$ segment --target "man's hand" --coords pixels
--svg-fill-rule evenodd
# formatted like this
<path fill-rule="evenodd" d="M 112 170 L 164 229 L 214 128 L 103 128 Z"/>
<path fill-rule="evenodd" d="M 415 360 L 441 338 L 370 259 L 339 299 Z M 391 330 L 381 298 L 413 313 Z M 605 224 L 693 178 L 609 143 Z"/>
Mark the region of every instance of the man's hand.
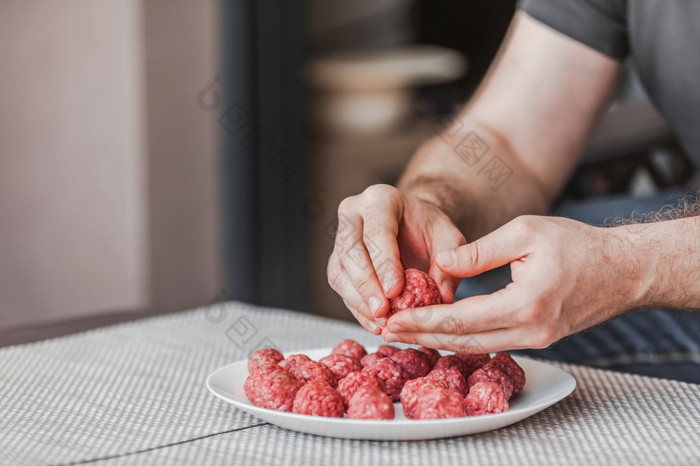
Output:
<path fill-rule="evenodd" d="M 343 299 L 345 304 L 364 327 L 375 334 L 381 333 L 389 307 L 389 299 L 398 296 L 403 288 L 403 267 L 414 267 L 429 271 L 430 275 L 438 284 L 443 302 L 452 303 L 459 280 L 435 266 L 435 255 L 440 251 L 457 247 L 466 242 L 463 236 L 446 215 L 435 205 L 387 185 L 375 185 L 366 189 L 362 194 L 345 199 L 340 205 L 338 211 L 339 226 L 336 235 L 334 249 L 330 257 L 327 270 L 329 284 Z"/>
<path fill-rule="evenodd" d="M 434 348 L 466 352 L 491 352 L 523 348 L 545 348 L 562 337 L 600 323 L 635 306 L 640 296 L 643 270 L 634 262 L 635 252 L 616 228 L 599 228 L 563 218 L 531 216 L 521 216 L 475 242 L 437 254 L 437 264 L 444 273 L 458 277 L 470 277 L 509 263 L 511 267 L 512 283 L 492 294 L 467 298 L 451 305 L 441 305 L 399 312 L 388 319 L 383 333 L 387 342 L 399 341 L 418 344 Z"/>

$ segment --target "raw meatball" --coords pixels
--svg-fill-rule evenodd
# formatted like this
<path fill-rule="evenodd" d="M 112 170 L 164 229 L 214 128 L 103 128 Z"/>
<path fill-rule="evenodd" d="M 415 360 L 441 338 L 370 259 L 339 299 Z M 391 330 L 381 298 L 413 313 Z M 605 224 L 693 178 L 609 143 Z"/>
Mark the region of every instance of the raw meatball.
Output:
<path fill-rule="evenodd" d="M 411 308 L 422 307 L 442 303 L 438 287 L 432 278 L 422 271 L 415 269 L 406 269 L 404 272 L 405 278 L 405 282 L 403 290 L 399 296 L 390 300 L 390 307 L 392 313 Z"/>
<path fill-rule="evenodd" d="M 425 354 L 429 357 L 431 364 L 431 366 L 434 366 L 439 359 L 440 359 L 441 355 L 437 350 L 423 346 L 422 346 L 417 350 Z"/>
<path fill-rule="evenodd" d="M 329 417 L 344 417 L 344 406 L 343 401 L 339 393 L 333 388 L 325 382 L 321 380 L 314 380 L 307 383 L 298 390 L 293 402 L 293 412 L 299 414 Z"/>
<path fill-rule="evenodd" d="M 338 382 L 338 391 L 341 396 L 346 407 L 347 407 L 351 398 L 360 387 L 366 384 L 371 384 L 375 385 L 380 389 L 385 392 L 386 388 L 385 384 L 375 375 L 370 374 L 363 372 L 353 372 Z"/>
<path fill-rule="evenodd" d="M 347 412 L 347 417 L 357 419 L 374 419 L 389 420 L 394 419 L 395 415 L 394 405 L 388 395 L 377 385 L 371 383 L 362 385 L 355 393 L 350 400 Z"/>
<path fill-rule="evenodd" d="M 466 416 L 464 399 L 458 392 L 438 386 L 438 387 L 420 396 L 414 411 L 414 418 L 418 420 L 438 419 L 462 417 Z"/>
<path fill-rule="evenodd" d="M 264 348 L 266 349 L 261 349 L 253 353 L 248 360 L 248 369 L 251 374 L 254 368 L 260 366 L 264 364 L 276 364 L 284 360 L 284 356 L 277 350 L 273 348 Z"/>
<path fill-rule="evenodd" d="M 303 354 L 293 354 L 288 357 L 279 363 L 281 368 L 290 372 L 294 372 L 298 366 L 311 360 L 309 357 Z"/>
<path fill-rule="evenodd" d="M 386 392 L 393 401 L 397 401 L 402 388 L 408 377 L 401 365 L 389 358 L 381 358 L 371 365 L 364 368 L 362 372 L 377 376 L 385 385 Z"/>
<path fill-rule="evenodd" d="M 442 356 L 436 363 L 432 369 L 448 369 L 454 367 L 458 369 L 465 379 L 469 378 L 469 374 L 466 374 L 465 365 L 461 359 L 454 355 L 450 355 L 446 356 Z"/>
<path fill-rule="evenodd" d="M 335 376 L 337 380 L 339 380 L 345 377 L 352 372 L 357 372 L 362 370 L 363 366 L 355 359 L 343 354 L 333 354 L 320 359 L 319 362 L 325 364 Z"/>
<path fill-rule="evenodd" d="M 365 355 L 361 360 L 361 366 L 366 367 L 373 364 L 378 360 L 384 358 L 388 357 L 384 355 L 379 353 L 372 353 Z"/>
<path fill-rule="evenodd" d="M 248 377 L 244 384 L 244 391 L 251 402 L 255 405 L 264 408 L 285 411 L 291 411 L 295 397 L 297 393 L 304 384 L 286 371 L 280 369 L 270 373 L 257 375 Z"/>
<path fill-rule="evenodd" d="M 344 354 L 348 356 L 352 357 L 359 361 L 367 354 L 365 348 L 358 343 L 352 340 L 343 340 L 332 350 L 331 354 Z"/>
<path fill-rule="evenodd" d="M 400 348 L 398 348 L 394 346 L 385 344 L 380 346 L 379 347 L 376 352 L 383 355 L 387 357 L 391 357 L 394 354 L 400 351 Z"/>
<path fill-rule="evenodd" d="M 500 369 L 496 367 L 487 365 L 480 369 L 478 369 L 467 379 L 469 390 L 478 382 L 493 382 L 500 385 L 507 399 L 511 398 L 513 391 L 513 384 L 510 378 Z"/>
<path fill-rule="evenodd" d="M 454 390 L 458 392 L 464 397 L 468 392 L 467 381 L 456 367 L 451 367 L 447 369 L 434 369 L 424 378 L 427 380 L 436 383 L 446 388 Z"/>
<path fill-rule="evenodd" d="M 414 349 L 409 348 L 409 349 L 400 350 L 390 357 L 392 360 L 400 364 L 410 380 L 418 377 L 422 377 L 428 374 L 432 367 L 428 356 Z"/>
<path fill-rule="evenodd" d="M 255 366 L 249 370 L 250 376 L 259 375 L 265 375 L 273 372 L 276 370 L 282 370 L 278 364 L 274 363 L 265 363 L 259 366 Z"/>
<path fill-rule="evenodd" d="M 473 385 L 465 399 L 466 412 L 468 416 L 477 416 L 486 414 L 501 413 L 509 410 L 508 400 L 502 388 L 498 383 L 485 381 L 487 382 L 479 382 Z"/>
<path fill-rule="evenodd" d="M 511 398 L 517 397 L 522 391 L 526 382 L 525 372 L 523 370 L 512 358 L 508 353 L 498 353 L 489 361 L 488 365 L 496 367 L 502 370 L 510 379 L 513 385 L 513 392 Z"/>
<path fill-rule="evenodd" d="M 435 389 L 440 387 L 440 385 L 434 382 L 426 380 L 426 377 L 420 377 L 406 382 L 400 394 L 400 399 L 403 409 L 404 415 L 408 418 L 413 418 L 414 416 L 415 408 L 420 398 L 425 394 Z"/>
<path fill-rule="evenodd" d="M 467 377 L 476 370 L 482 367 L 489 362 L 491 358 L 489 354 L 478 354 L 456 353 L 455 356 L 457 356 L 463 363 L 465 378 L 469 378 Z"/>
<path fill-rule="evenodd" d="M 300 364 L 290 371 L 288 371 L 298 379 L 304 382 L 308 382 L 316 380 L 322 380 L 329 384 L 332 387 L 337 387 L 337 379 L 333 372 L 323 363 L 310 360 Z"/>

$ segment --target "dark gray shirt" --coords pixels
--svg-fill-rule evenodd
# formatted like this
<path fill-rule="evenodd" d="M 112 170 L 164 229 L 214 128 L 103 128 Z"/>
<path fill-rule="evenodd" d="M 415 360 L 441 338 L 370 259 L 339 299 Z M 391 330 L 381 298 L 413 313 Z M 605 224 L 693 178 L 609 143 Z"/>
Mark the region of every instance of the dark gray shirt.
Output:
<path fill-rule="evenodd" d="M 621 60 L 628 56 L 634 61 L 643 84 L 652 100 L 679 138 L 688 155 L 700 166 L 700 0 L 521 0 L 519 7 L 531 16 L 564 34 L 590 47 L 616 59 Z"/>

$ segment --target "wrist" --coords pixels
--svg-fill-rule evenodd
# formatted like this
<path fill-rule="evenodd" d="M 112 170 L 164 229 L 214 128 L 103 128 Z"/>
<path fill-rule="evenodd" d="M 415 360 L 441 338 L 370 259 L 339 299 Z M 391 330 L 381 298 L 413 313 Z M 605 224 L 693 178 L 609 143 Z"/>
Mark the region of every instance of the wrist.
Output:
<path fill-rule="evenodd" d="M 654 273 L 656 260 L 654 248 L 650 248 L 649 240 L 644 233 L 644 228 L 638 228 L 642 225 L 629 225 L 611 228 L 605 228 L 604 232 L 610 236 L 610 241 L 606 241 L 608 257 L 612 258 L 618 269 L 617 278 L 620 290 L 627 304 L 628 310 L 650 308 L 658 301 L 655 284 L 657 278 Z"/>

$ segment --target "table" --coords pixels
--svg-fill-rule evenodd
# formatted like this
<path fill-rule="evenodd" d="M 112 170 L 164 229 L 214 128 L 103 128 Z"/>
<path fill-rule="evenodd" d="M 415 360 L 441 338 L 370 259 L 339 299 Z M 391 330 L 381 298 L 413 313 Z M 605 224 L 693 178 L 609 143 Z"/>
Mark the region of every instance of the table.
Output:
<path fill-rule="evenodd" d="M 330 346 L 347 337 L 370 346 L 381 341 L 353 324 L 310 315 L 233 302 L 91 330 L 80 334 L 0 349 L 0 463 L 5 464 L 306 464 L 612 464 L 693 464 L 700 458 L 700 386 L 570 365 L 560 365 L 577 377 L 578 387 L 570 397 L 538 414 L 504 429 L 471 436 L 418 442 L 387 442 L 346 440 L 313 436 L 277 428 L 234 408 L 210 394 L 203 385 L 207 374 L 219 367 L 242 358 L 260 346 L 275 346 L 284 351 Z"/>

